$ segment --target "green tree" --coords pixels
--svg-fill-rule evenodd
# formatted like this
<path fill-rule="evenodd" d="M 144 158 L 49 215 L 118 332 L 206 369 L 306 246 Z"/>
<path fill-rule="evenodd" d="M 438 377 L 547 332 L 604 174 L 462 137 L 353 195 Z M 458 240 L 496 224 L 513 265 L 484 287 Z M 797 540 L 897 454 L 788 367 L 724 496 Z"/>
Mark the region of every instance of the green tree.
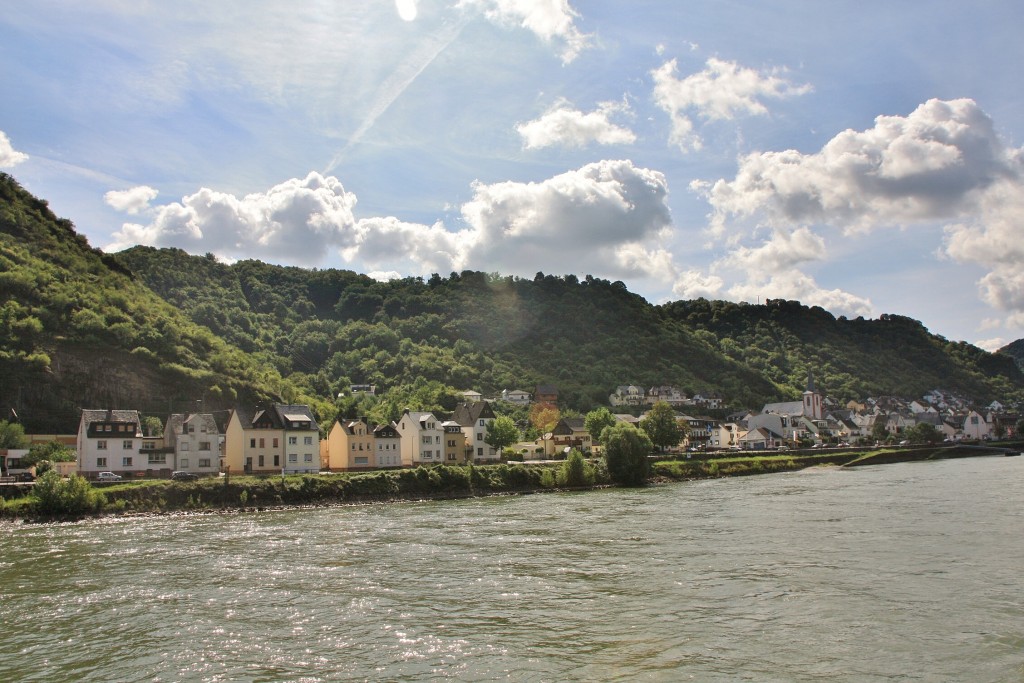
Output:
<path fill-rule="evenodd" d="M 28 454 L 21 459 L 24 466 L 28 468 L 44 461 L 51 462 L 71 462 L 75 460 L 75 451 L 59 442 L 54 440 L 49 442 L 35 444 L 30 447 Z"/>
<path fill-rule="evenodd" d="M 143 432 L 146 436 L 155 437 L 163 436 L 163 423 L 157 416 L 146 416 L 142 418 L 142 424 Z"/>
<path fill-rule="evenodd" d="M 500 452 L 507 447 L 519 440 L 519 431 L 514 422 L 510 417 L 504 416 L 498 416 L 487 425 L 484 441 L 490 446 Z"/>
<path fill-rule="evenodd" d="M 886 421 L 876 419 L 872 427 L 871 435 L 876 442 L 883 442 L 887 440 L 890 435 L 886 427 Z"/>
<path fill-rule="evenodd" d="M 663 451 L 667 447 L 676 446 L 680 443 L 682 436 L 674 410 L 667 402 L 659 401 L 654 404 L 648 413 L 640 422 L 640 428 L 647 434 L 654 446 Z"/>
<path fill-rule="evenodd" d="M 580 487 L 593 485 L 594 480 L 593 466 L 588 463 L 581 452 L 576 449 L 572 449 L 557 473 L 556 480 L 559 486 Z"/>
<path fill-rule="evenodd" d="M 25 448 L 28 442 L 25 436 L 25 432 L 23 426 L 18 423 L 4 421 L 0 421 L 0 448 L 15 449 Z"/>
<path fill-rule="evenodd" d="M 602 437 L 604 430 L 616 423 L 616 419 L 606 407 L 600 407 L 586 414 L 584 424 L 586 429 L 595 443 L 604 444 Z"/>
<path fill-rule="evenodd" d="M 57 472 L 50 470 L 40 477 L 33 488 L 33 495 L 36 499 L 36 509 L 42 514 L 71 515 L 79 515 L 100 510 L 105 502 L 103 494 L 93 488 L 87 480 L 74 473 L 67 479 L 63 479 Z"/>
<path fill-rule="evenodd" d="M 932 444 L 941 442 L 944 439 L 942 433 L 932 425 L 927 423 L 918 423 L 905 432 L 906 439 L 911 443 L 918 444 Z"/>
<path fill-rule="evenodd" d="M 648 456 L 653 448 L 652 441 L 645 432 L 628 423 L 619 422 L 606 430 L 605 457 L 609 476 L 614 483 L 623 486 L 645 486 L 649 470 Z"/>

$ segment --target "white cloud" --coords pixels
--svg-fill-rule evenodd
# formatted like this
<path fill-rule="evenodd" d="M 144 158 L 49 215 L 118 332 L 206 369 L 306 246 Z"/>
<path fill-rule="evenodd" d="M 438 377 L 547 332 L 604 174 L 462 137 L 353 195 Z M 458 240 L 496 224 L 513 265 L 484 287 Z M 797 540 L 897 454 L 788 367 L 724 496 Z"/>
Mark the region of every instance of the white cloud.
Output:
<path fill-rule="evenodd" d="M 989 352 L 994 352 L 1007 345 L 1010 342 L 1000 336 L 995 338 L 981 340 L 974 342 L 974 345 Z"/>
<path fill-rule="evenodd" d="M 861 315 L 870 316 L 873 308 L 870 300 L 839 289 L 828 290 L 821 287 L 810 276 L 795 270 L 774 274 L 766 278 L 755 276 L 746 282 L 734 285 L 729 290 L 729 295 L 735 299 L 752 302 L 775 298 L 799 301 L 808 306 L 819 306 L 834 313 L 854 316 Z"/>
<path fill-rule="evenodd" d="M 210 252 L 227 257 L 251 257 L 309 265 L 321 262 L 329 245 L 350 245 L 355 238 L 355 222 L 352 211 L 357 199 L 345 190 L 336 178 L 311 173 L 304 179 L 292 179 L 273 187 L 265 193 L 256 193 L 240 197 L 204 188 L 178 202 L 156 208 L 152 223 L 148 225 L 126 224 L 114 235 L 115 241 L 108 249 L 114 250 L 136 244 L 179 247 L 191 252 Z"/>
<path fill-rule="evenodd" d="M 673 274 L 647 270 L 640 262 L 663 264 L 665 260 L 653 250 L 642 256 L 632 245 L 658 245 L 663 231 L 671 229 L 671 218 L 666 201 L 668 192 L 666 178 L 659 172 L 636 167 L 629 161 L 600 161 L 537 183 L 509 182 L 474 186 L 474 197 L 462 207 L 463 218 L 477 234 L 466 256 L 467 265 L 486 264 L 503 272 L 522 273 L 544 270 L 550 272 L 589 272 L 596 275 L 667 278 Z"/>
<path fill-rule="evenodd" d="M 684 150 L 701 148 L 703 142 L 694 131 L 693 115 L 708 121 L 730 120 L 742 115 L 762 115 L 768 112 L 762 100 L 769 98 L 781 99 L 809 92 L 810 87 L 806 85 L 797 86 L 776 75 L 778 71 L 762 72 L 740 66 L 734 62 L 712 58 L 707 60 L 705 70 L 680 79 L 676 76 L 677 63 L 674 58 L 652 72 L 655 84 L 654 95 L 656 104 L 670 116 L 672 123 L 671 141 Z"/>
<path fill-rule="evenodd" d="M 623 161 L 600 161 L 537 183 L 475 184 L 472 199 L 461 207 L 466 227 L 453 232 L 440 223 L 427 226 L 390 217 L 355 218 L 356 197 L 336 178 L 311 172 L 306 178 L 286 181 L 263 192 L 240 197 L 203 188 L 177 202 L 151 209 L 149 225 L 126 223 L 107 249 L 114 250 L 137 244 L 180 247 L 193 253 L 211 252 L 225 259 L 252 258 L 310 266 L 322 263 L 333 249 L 353 268 L 368 272 L 417 274 L 442 273 L 469 268 L 527 276 L 541 270 L 560 273 L 575 272 L 613 278 L 652 278 L 671 283 L 676 274 L 672 255 L 660 246 L 672 230 L 664 175 Z"/>
<path fill-rule="evenodd" d="M 738 247 L 722 261 L 750 273 L 760 273 L 779 274 L 787 271 L 802 263 L 825 259 L 826 251 L 824 239 L 813 233 L 805 226 L 792 231 L 774 229 L 772 238 L 759 247 Z"/>
<path fill-rule="evenodd" d="M 960 262 L 982 266 L 988 272 L 977 282 L 981 301 L 1009 315 L 1008 324 L 1024 324 L 1024 276 L 1019 273 L 1024 260 L 1024 240 L 1020 240 L 1020 226 L 1024 220 L 1024 153 L 1001 140 L 990 117 L 971 99 L 949 101 L 929 100 L 906 116 L 878 116 L 872 129 L 839 133 L 814 155 L 793 151 L 754 153 L 742 159 L 735 179 L 690 186 L 707 197 L 714 210 L 710 233 L 721 237 L 731 228 L 734 240 L 738 224 L 746 220 L 773 227 L 825 225 L 846 229 L 847 237 L 883 226 L 944 226 L 943 255 Z"/>
<path fill-rule="evenodd" d="M 588 46 L 589 36 L 582 34 L 574 23 L 578 15 L 569 4 L 568 0 L 460 0 L 458 7 L 475 7 L 483 10 L 488 19 L 498 24 L 513 25 L 529 30 L 546 42 L 557 42 L 562 44 L 561 56 L 564 64 L 573 61 L 580 52 Z"/>
<path fill-rule="evenodd" d="M 30 157 L 26 154 L 15 150 L 6 134 L 0 130 L 0 168 L 9 168 L 21 163 Z"/>
<path fill-rule="evenodd" d="M 611 123 L 610 116 L 620 113 L 630 114 L 629 104 L 622 102 L 600 102 L 596 111 L 586 113 L 572 108 L 567 101 L 561 100 L 539 118 L 516 126 L 526 148 L 542 148 L 551 146 L 584 147 L 593 142 L 604 145 L 621 144 L 631 144 L 636 140 L 636 136 L 630 129 Z"/>
<path fill-rule="evenodd" d="M 792 150 L 751 154 L 741 159 L 738 173 L 733 181 L 719 180 L 705 190 L 715 212 L 714 228 L 720 232 L 728 218 L 756 218 L 771 225 L 824 223 L 853 230 L 931 220 L 951 220 L 974 211 L 985 193 L 1002 178 L 1020 179 L 1020 152 L 1006 148 L 996 134 L 990 118 L 970 99 L 950 101 L 929 100 L 907 116 L 878 116 L 874 128 L 864 131 L 845 130 L 830 141 L 816 154 L 805 154 Z"/>
<path fill-rule="evenodd" d="M 695 270 L 688 270 L 678 275 L 672 289 L 674 295 L 680 299 L 709 298 L 717 298 L 725 283 L 721 277 L 714 275 L 707 275 Z"/>
<path fill-rule="evenodd" d="M 110 191 L 104 194 L 104 201 L 116 210 L 130 214 L 137 214 L 149 209 L 149 203 L 158 196 L 158 191 L 151 187 L 143 185 L 120 191 Z"/>

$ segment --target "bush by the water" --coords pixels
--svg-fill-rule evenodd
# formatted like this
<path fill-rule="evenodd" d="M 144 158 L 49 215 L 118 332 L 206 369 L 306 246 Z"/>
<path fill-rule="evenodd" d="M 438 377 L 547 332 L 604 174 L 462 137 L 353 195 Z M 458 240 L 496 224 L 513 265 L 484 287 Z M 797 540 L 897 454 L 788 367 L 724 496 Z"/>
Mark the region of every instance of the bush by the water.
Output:
<path fill-rule="evenodd" d="M 105 500 L 102 493 L 94 489 L 86 479 L 74 473 L 67 479 L 62 478 L 56 471 L 50 470 L 37 480 L 33 490 L 33 495 L 36 499 L 36 512 L 48 515 L 78 515 L 99 512 L 103 507 Z"/>

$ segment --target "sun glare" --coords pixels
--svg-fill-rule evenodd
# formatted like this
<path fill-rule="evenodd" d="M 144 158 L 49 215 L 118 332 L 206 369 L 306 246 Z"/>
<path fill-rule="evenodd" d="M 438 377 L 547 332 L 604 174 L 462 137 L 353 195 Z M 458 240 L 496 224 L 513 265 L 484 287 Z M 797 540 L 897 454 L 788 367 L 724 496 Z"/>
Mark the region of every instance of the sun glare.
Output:
<path fill-rule="evenodd" d="M 417 16 L 417 0 L 395 0 L 396 8 L 400 18 L 407 22 L 415 20 Z"/>

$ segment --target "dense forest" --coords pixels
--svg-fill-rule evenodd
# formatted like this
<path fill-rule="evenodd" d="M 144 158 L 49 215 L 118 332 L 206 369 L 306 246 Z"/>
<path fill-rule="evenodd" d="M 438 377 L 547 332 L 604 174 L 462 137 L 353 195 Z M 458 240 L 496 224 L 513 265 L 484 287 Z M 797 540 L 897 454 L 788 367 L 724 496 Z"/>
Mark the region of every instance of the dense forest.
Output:
<path fill-rule="evenodd" d="M 731 406 L 758 408 L 763 402 L 795 398 L 803 389 L 810 370 L 823 390 L 841 401 L 882 394 L 917 396 L 932 388 L 944 388 L 981 401 L 1018 399 L 1024 392 L 1024 377 L 1011 357 L 931 335 L 919 322 L 897 315 L 850 320 L 791 301 L 773 300 L 761 305 L 698 300 L 654 306 L 616 281 L 538 274 L 529 279 L 470 271 L 381 282 L 351 271 L 304 269 L 244 261 L 229 265 L 178 250 L 138 247 L 112 255 L 92 249 L 69 221 L 56 218 L 44 202 L 24 191 L 10 176 L 0 175 L 0 409 L 13 408 L 33 431 L 73 431 L 79 407 L 137 408 L 153 416 L 201 405 L 208 410 L 228 409 L 240 401 L 276 400 L 310 403 L 326 425 L 339 414 L 365 414 L 379 420 L 394 417 L 404 409 L 452 409 L 463 388 L 490 394 L 506 389 L 532 390 L 540 383 L 556 385 L 565 408 L 584 411 L 605 403 L 617 384 L 674 385 L 688 393 L 720 394 Z M 374 400 L 346 395 L 350 384 L 375 384 L 379 394 Z"/>

